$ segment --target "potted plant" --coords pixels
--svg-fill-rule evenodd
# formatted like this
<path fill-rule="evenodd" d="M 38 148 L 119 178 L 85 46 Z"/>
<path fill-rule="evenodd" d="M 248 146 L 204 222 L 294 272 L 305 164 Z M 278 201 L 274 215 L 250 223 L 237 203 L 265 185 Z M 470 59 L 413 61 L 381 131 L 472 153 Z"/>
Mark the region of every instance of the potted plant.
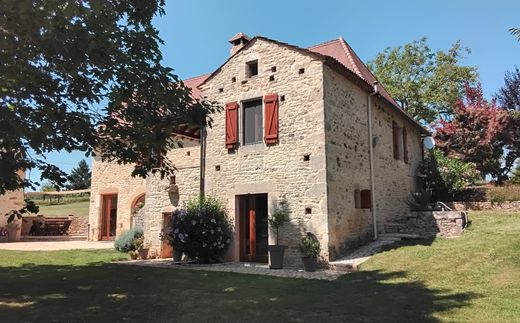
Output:
<path fill-rule="evenodd" d="M 317 260 L 320 253 L 320 244 L 318 240 L 315 235 L 308 231 L 302 239 L 300 248 L 303 254 L 302 260 L 305 271 L 310 272 L 314 272 L 317 267 Z"/>
<path fill-rule="evenodd" d="M 129 251 L 128 253 L 130 257 L 131 260 L 136 260 L 138 257 L 138 253 L 136 251 L 132 250 L 133 251 Z"/>
<path fill-rule="evenodd" d="M 276 204 L 273 211 L 271 215 L 268 219 L 269 226 L 274 229 L 276 234 L 275 245 L 268 245 L 269 263 L 269 269 L 283 269 L 284 253 L 286 246 L 278 244 L 279 240 L 279 230 L 283 225 L 289 221 L 289 215 L 290 213 L 287 201 L 283 200 L 278 204 Z"/>
<path fill-rule="evenodd" d="M 8 242 L 8 230 L 6 228 L 2 227 L 0 227 L 0 243 L 4 242 Z"/>
<path fill-rule="evenodd" d="M 148 254 L 150 247 L 150 243 L 145 243 L 144 238 L 144 236 L 142 236 L 135 239 L 134 240 L 134 247 L 138 254 L 140 259 L 144 260 L 148 258 Z"/>

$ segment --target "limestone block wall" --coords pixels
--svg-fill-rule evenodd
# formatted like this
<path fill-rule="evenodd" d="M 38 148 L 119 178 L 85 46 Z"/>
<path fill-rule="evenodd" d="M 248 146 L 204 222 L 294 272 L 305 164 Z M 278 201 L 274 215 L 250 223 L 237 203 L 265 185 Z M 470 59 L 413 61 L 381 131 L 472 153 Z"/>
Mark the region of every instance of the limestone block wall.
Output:
<path fill-rule="evenodd" d="M 372 235 L 372 218 L 370 210 L 366 209 L 355 208 L 355 190 L 370 189 L 368 131 L 366 103 L 367 99 L 367 93 L 350 81 L 330 68 L 325 66 L 324 79 L 325 123 L 326 131 L 327 175 L 329 237 L 329 249 L 333 259 L 343 254 L 344 250 L 353 248 L 369 240 Z"/>
<path fill-rule="evenodd" d="M 13 210 L 17 210 L 21 209 L 24 205 L 24 189 L 19 190 L 6 192 L 6 194 L 0 196 L 0 227 L 7 227 L 11 235 L 9 239 L 11 241 L 19 241 L 21 236 L 21 220 L 16 220 L 9 224 L 7 222 L 8 218 L 6 214 Z M 17 173 L 21 178 L 25 178 L 25 173 L 21 171 Z"/>
<path fill-rule="evenodd" d="M 409 207 L 406 202 L 411 193 L 415 192 L 417 188 L 416 172 L 422 160 L 423 156 L 422 140 L 418 129 L 396 112 L 376 99 L 374 110 L 373 134 L 377 139 L 377 143 L 374 149 L 374 166 L 376 191 L 375 193 L 378 216 L 378 228 L 381 233 L 385 223 L 389 223 L 404 218 L 409 212 Z M 394 160 L 393 153 L 392 130 L 392 121 L 394 121 L 401 127 L 406 127 L 407 131 L 407 143 L 409 160 L 406 164 L 402 158 L 399 160 Z"/>
<path fill-rule="evenodd" d="M 324 79 L 328 192 L 329 214 L 329 229 L 330 235 L 329 248 L 333 258 L 373 238 L 373 222 L 370 209 L 355 208 L 355 190 L 370 189 L 369 147 L 368 138 L 367 93 L 350 81 L 329 68 L 325 66 Z M 418 129 L 379 99 L 372 98 L 373 135 L 376 139 L 374 150 L 374 170 L 377 225 L 379 233 L 384 228 L 384 224 L 407 216 L 409 209 L 405 199 L 415 190 L 415 172 L 422 159 L 422 145 Z M 409 162 L 393 159 L 392 120 L 407 128 L 407 137 Z"/>
<path fill-rule="evenodd" d="M 102 195 L 107 194 L 118 194 L 116 236 L 131 228 L 132 223 L 131 210 L 132 205 L 135 199 L 145 192 L 145 180 L 139 177 L 132 177 L 131 173 L 133 169 L 133 165 L 120 165 L 116 163 L 101 162 L 101 161 L 94 159 L 92 163 L 92 174 L 91 189 L 89 211 L 89 240 L 97 241 L 100 237 L 100 228 Z"/>
<path fill-rule="evenodd" d="M 178 193 L 169 193 L 170 179 L 168 178 L 161 179 L 158 175 L 148 177 L 146 181 L 146 191 L 145 206 L 138 216 L 143 218 L 138 220 L 142 224 L 145 234 L 145 240 L 151 243 L 151 247 L 158 255 L 161 247 L 160 235 L 163 228 L 163 214 L 172 212 L 177 208 L 182 207 L 189 201 L 197 197 L 199 193 L 200 159 L 200 150 L 198 141 L 188 140 L 183 143 L 183 148 L 178 148 L 174 149 L 168 153 L 167 157 L 174 162 L 177 170 L 175 174 L 176 183 L 178 187 Z"/>
<path fill-rule="evenodd" d="M 202 86 L 202 91 L 209 99 L 218 101 L 223 105 L 228 102 L 260 98 L 269 93 L 277 93 L 284 96 L 284 101 L 280 101 L 279 114 L 279 143 L 268 147 L 264 143 L 253 145 L 240 145 L 237 149 L 228 151 L 225 146 L 225 113 L 215 114 L 213 128 L 208 130 L 207 149 L 206 191 L 210 194 L 218 197 L 225 201 L 230 215 L 235 216 L 237 208 L 237 195 L 259 193 L 267 193 L 269 201 L 269 212 L 272 212 L 272 204 L 282 198 L 286 198 L 292 211 L 290 223 L 283 228 L 280 234 L 280 243 L 288 245 L 287 258 L 288 263 L 299 264 L 300 253 L 298 248 L 303 231 L 308 230 L 317 235 L 322 246 L 322 256 L 328 259 L 328 243 L 327 208 L 323 100 L 323 66 L 321 62 L 288 47 L 260 40 L 231 59 L 215 76 Z M 245 77 L 246 61 L 258 60 L 258 75 L 251 78 Z M 230 253 L 229 259 L 238 259 L 238 244 L 236 240 L 234 248 Z M 275 242 L 271 231 L 269 235 L 270 243 Z M 304 161 L 304 155 L 309 155 L 309 161 Z M 239 227 L 236 217 L 235 228 Z M 298 73 L 303 68 L 305 73 Z M 306 214 L 306 207 L 310 213 Z"/>

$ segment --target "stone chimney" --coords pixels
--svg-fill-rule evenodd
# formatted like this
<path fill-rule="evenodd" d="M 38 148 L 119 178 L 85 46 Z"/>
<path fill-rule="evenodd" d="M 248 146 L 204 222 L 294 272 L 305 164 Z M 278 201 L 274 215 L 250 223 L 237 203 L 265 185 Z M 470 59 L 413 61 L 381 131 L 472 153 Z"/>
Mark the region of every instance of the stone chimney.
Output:
<path fill-rule="evenodd" d="M 228 41 L 232 44 L 232 46 L 230 52 L 230 56 L 232 56 L 244 46 L 244 45 L 248 43 L 251 38 L 245 34 L 241 32 L 239 32 Z"/>

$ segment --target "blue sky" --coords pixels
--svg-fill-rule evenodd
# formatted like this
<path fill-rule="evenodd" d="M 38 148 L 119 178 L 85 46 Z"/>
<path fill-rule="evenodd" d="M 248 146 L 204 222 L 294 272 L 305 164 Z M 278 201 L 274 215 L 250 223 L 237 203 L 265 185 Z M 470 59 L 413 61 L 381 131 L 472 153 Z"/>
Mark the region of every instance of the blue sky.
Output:
<path fill-rule="evenodd" d="M 394 0 L 350 1 L 342 0 L 301 1 L 264 0 L 260 1 L 238 0 L 204 1 L 200 0 L 178 1 L 166 0 L 166 15 L 154 20 L 165 43 L 162 47 L 165 65 L 172 66 L 180 77 L 186 78 L 210 72 L 222 64 L 229 56 L 230 44 L 226 41 L 240 31 L 252 36 L 261 35 L 292 44 L 305 47 L 342 36 L 365 62 L 374 58 L 376 54 L 386 48 L 401 45 L 426 36 L 432 48 L 445 50 L 458 40 L 473 51 L 465 59 L 465 64 L 477 66 L 485 94 L 489 97 L 503 84 L 504 72 L 520 64 L 520 44 L 506 31 L 512 27 L 520 27 L 520 1 L 449 0 Z M 49 155 L 48 161 L 54 162 L 68 172 L 85 156 L 79 152 L 74 154 L 54 153 Z M 29 176 L 36 180 L 40 174 L 34 171 Z"/>

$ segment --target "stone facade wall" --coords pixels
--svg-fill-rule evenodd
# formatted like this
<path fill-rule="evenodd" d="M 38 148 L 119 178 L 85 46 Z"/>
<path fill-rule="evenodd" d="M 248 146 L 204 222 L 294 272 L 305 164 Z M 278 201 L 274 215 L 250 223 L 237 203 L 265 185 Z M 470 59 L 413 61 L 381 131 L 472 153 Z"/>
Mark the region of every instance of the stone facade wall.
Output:
<path fill-rule="evenodd" d="M 185 141 L 182 148 L 178 148 L 173 150 L 168 153 L 168 158 L 175 163 L 177 170 L 175 174 L 176 182 L 178 189 L 178 193 L 169 193 L 170 179 L 168 178 L 161 179 L 160 176 L 151 176 L 146 179 L 146 191 L 145 206 L 139 214 L 137 220 L 142 224 L 145 234 L 145 240 L 151 243 L 151 247 L 158 255 L 161 247 L 160 235 L 163 228 L 163 214 L 173 212 L 176 208 L 184 206 L 188 201 L 197 197 L 199 193 L 199 182 L 200 170 L 199 166 L 200 154 L 200 150 L 198 141 Z"/>
<path fill-rule="evenodd" d="M 325 67 L 324 78 L 326 134 L 329 228 L 329 249 L 334 258 L 353 248 L 365 243 L 373 237 L 373 223 L 372 214 L 369 209 L 355 208 L 355 190 L 370 189 L 370 173 L 368 135 L 367 93 L 356 85 L 330 68 Z M 422 158 L 422 148 L 418 129 L 376 98 L 372 98 L 373 137 L 377 138 L 374 150 L 374 171 L 376 210 L 379 233 L 383 230 L 385 223 L 407 216 L 409 209 L 405 199 L 415 190 L 415 172 Z M 409 161 L 393 160 L 392 121 L 406 127 Z"/>
<path fill-rule="evenodd" d="M 284 46 L 261 40 L 258 41 L 232 58 L 215 76 L 201 87 L 204 95 L 223 104 L 234 101 L 240 102 L 251 99 L 260 98 L 269 93 L 277 93 L 285 98 L 279 105 L 279 144 L 267 146 L 263 143 L 254 145 L 240 145 L 237 149 L 229 151 L 225 146 L 225 113 L 215 114 L 213 128 L 208 130 L 207 143 L 207 153 L 206 190 L 208 194 L 221 198 L 227 205 L 230 215 L 235 216 L 237 211 L 237 195 L 259 193 L 268 193 L 269 212 L 271 212 L 273 203 L 282 198 L 287 200 L 292 213 L 290 223 L 284 226 L 280 233 L 280 243 L 290 247 L 286 250 L 287 263 L 300 264 L 300 253 L 298 248 L 303 230 L 312 231 L 319 239 L 322 246 L 322 256 L 328 259 L 328 239 L 326 181 L 323 112 L 323 64 L 311 57 Z M 258 75 L 251 78 L 246 77 L 246 62 L 258 60 Z M 228 258 L 238 260 L 238 239 L 235 239 L 235 245 Z M 270 244 L 274 242 L 272 231 L 269 235 Z M 304 161 L 304 155 L 310 155 L 310 161 Z M 235 228 L 239 227 L 238 219 L 235 218 Z M 305 208 L 310 209 L 310 214 L 305 214 Z M 300 68 L 304 68 L 304 74 L 299 73 Z M 276 72 L 272 71 L 271 67 L 276 67 Z M 273 76 L 274 80 L 270 81 L 269 76 Z"/>
<path fill-rule="evenodd" d="M 21 221 L 16 220 L 9 224 L 7 223 L 8 217 L 4 215 L 13 210 L 17 210 L 21 209 L 24 205 L 24 189 L 14 191 L 10 191 L 3 195 L 0 195 L 0 227 L 4 227 L 8 228 L 10 236 L 9 241 L 19 241 L 21 236 L 20 234 L 21 230 Z M 22 178 L 26 177 L 24 172 L 19 172 L 18 175 Z"/>
<path fill-rule="evenodd" d="M 131 173 L 133 169 L 133 164 L 121 165 L 114 163 L 102 162 L 93 158 L 92 167 L 92 174 L 91 189 L 89 211 L 89 240 L 96 241 L 100 239 L 100 228 L 102 196 L 106 194 L 117 194 L 118 198 L 117 207 L 117 213 L 116 236 L 132 227 L 132 219 L 131 208 L 135 199 L 145 192 L 145 180 L 139 177 L 132 177 Z"/>
<path fill-rule="evenodd" d="M 375 183 L 376 190 L 375 195 L 378 226 L 378 231 L 383 232 L 384 224 L 402 219 L 408 215 L 410 209 L 407 203 L 410 194 L 416 192 L 417 188 L 417 183 L 416 172 L 423 158 L 423 149 L 421 137 L 418 128 L 412 124 L 396 111 L 384 104 L 379 100 L 375 100 L 375 105 L 374 110 L 373 134 L 377 139 L 377 143 L 374 149 L 374 161 Z M 402 158 L 396 161 L 393 156 L 392 125 L 393 120 L 401 127 L 406 127 L 407 131 L 407 143 L 409 160 L 406 164 Z"/>

